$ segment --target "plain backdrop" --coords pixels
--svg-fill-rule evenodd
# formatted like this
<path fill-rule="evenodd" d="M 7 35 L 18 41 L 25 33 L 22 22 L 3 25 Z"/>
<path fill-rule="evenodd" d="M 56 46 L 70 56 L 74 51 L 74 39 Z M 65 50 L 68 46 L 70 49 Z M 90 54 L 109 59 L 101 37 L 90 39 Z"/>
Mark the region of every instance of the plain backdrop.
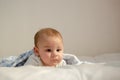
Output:
<path fill-rule="evenodd" d="M 63 52 L 82 56 L 93 56 L 108 53 L 120 53 L 120 0 L 0 0 L 0 57 L 5 57 L 9 56 L 18 55 L 28 50 L 32 49 L 34 45 L 33 42 L 33 38 L 35 33 L 40 29 L 45 27 L 49 27 L 54 28 L 61 32 L 63 36 L 64 40 L 64 45 L 65 51 Z"/>

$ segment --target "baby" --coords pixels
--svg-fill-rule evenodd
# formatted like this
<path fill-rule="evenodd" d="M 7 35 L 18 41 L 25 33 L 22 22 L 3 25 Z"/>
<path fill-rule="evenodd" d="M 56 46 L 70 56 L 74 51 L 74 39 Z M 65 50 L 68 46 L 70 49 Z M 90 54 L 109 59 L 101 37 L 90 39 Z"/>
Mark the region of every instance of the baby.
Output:
<path fill-rule="evenodd" d="M 40 30 L 35 34 L 34 39 L 34 46 L 35 44 L 34 49 L 34 54 L 30 56 L 24 65 L 28 65 L 41 66 L 50 66 L 57 67 L 61 66 L 66 65 L 66 63 L 63 59 L 63 52 L 64 48 L 63 43 L 63 39 L 60 33 L 60 32 L 57 31 L 57 30 L 50 28 L 45 28 Z"/>

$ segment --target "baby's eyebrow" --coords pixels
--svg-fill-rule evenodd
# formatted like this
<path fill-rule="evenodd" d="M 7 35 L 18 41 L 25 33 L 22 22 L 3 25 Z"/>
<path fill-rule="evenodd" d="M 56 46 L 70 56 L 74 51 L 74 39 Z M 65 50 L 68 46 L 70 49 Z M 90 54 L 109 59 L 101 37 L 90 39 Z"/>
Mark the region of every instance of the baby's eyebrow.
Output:
<path fill-rule="evenodd" d="M 50 46 L 43 46 L 46 48 L 50 48 Z"/>
<path fill-rule="evenodd" d="M 44 48 L 51 48 L 51 46 L 44 46 Z M 59 49 L 61 49 L 61 47 L 56 47 Z"/>

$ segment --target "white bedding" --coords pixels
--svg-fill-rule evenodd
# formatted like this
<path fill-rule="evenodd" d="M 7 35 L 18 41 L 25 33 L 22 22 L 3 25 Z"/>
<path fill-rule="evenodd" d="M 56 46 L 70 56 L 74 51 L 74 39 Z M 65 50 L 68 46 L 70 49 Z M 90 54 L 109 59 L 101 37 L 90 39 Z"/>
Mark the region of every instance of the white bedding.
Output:
<path fill-rule="evenodd" d="M 120 80 L 120 66 L 113 66 L 115 65 L 110 66 L 110 65 L 99 64 L 95 63 L 97 64 L 83 64 L 76 66 L 67 66 L 59 68 L 47 67 L 43 67 L 27 66 L 19 67 L 15 68 L 11 67 L 12 68 L 8 67 L 0 67 L 0 80 Z"/>
<path fill-rule="evenodd" d="M 109 53 L 111 54 L 106 54 L 98 55 L 93 57 L 87 56 L 78 56 L 79 60 L 82 62 L 86 62 L 99 63 L 107 63 L 116 62 L 120 62 L 120 53 Z"/>
<path fill-rule="evenodd" d="M 80 61 L 81 59 L 82 64 L 75 66 L 76 65 L 72 66 L 66 66 L 58 68 L 48 67 L 40 67 L 30 66 L 14 67 L 0 67 L 0 80 L 120 80 L 120 54 L 105 54 L 103 55 L 93 57 L 95 58 L 91 57 L 79 57 Z"/>

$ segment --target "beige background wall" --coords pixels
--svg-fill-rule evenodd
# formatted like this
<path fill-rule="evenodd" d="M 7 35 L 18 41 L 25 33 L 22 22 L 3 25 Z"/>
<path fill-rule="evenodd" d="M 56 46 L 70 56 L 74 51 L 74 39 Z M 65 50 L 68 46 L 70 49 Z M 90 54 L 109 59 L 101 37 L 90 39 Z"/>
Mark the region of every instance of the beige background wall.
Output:
<path fill-rule="evenodd" d="M 62 33 L 64 40 L 65 51 L 66 53 L 70 53 L 78 55 L 93 56 L 98 54 L 111 53 L 120 53 L 120 0 L 0 0 L 0 57 L 4 57 L 12 55 L 17 55 L 33 48 L 33 37 L 36 31 L 41 28 L 46 27 L 52 27 L 57 29 Z"/>

